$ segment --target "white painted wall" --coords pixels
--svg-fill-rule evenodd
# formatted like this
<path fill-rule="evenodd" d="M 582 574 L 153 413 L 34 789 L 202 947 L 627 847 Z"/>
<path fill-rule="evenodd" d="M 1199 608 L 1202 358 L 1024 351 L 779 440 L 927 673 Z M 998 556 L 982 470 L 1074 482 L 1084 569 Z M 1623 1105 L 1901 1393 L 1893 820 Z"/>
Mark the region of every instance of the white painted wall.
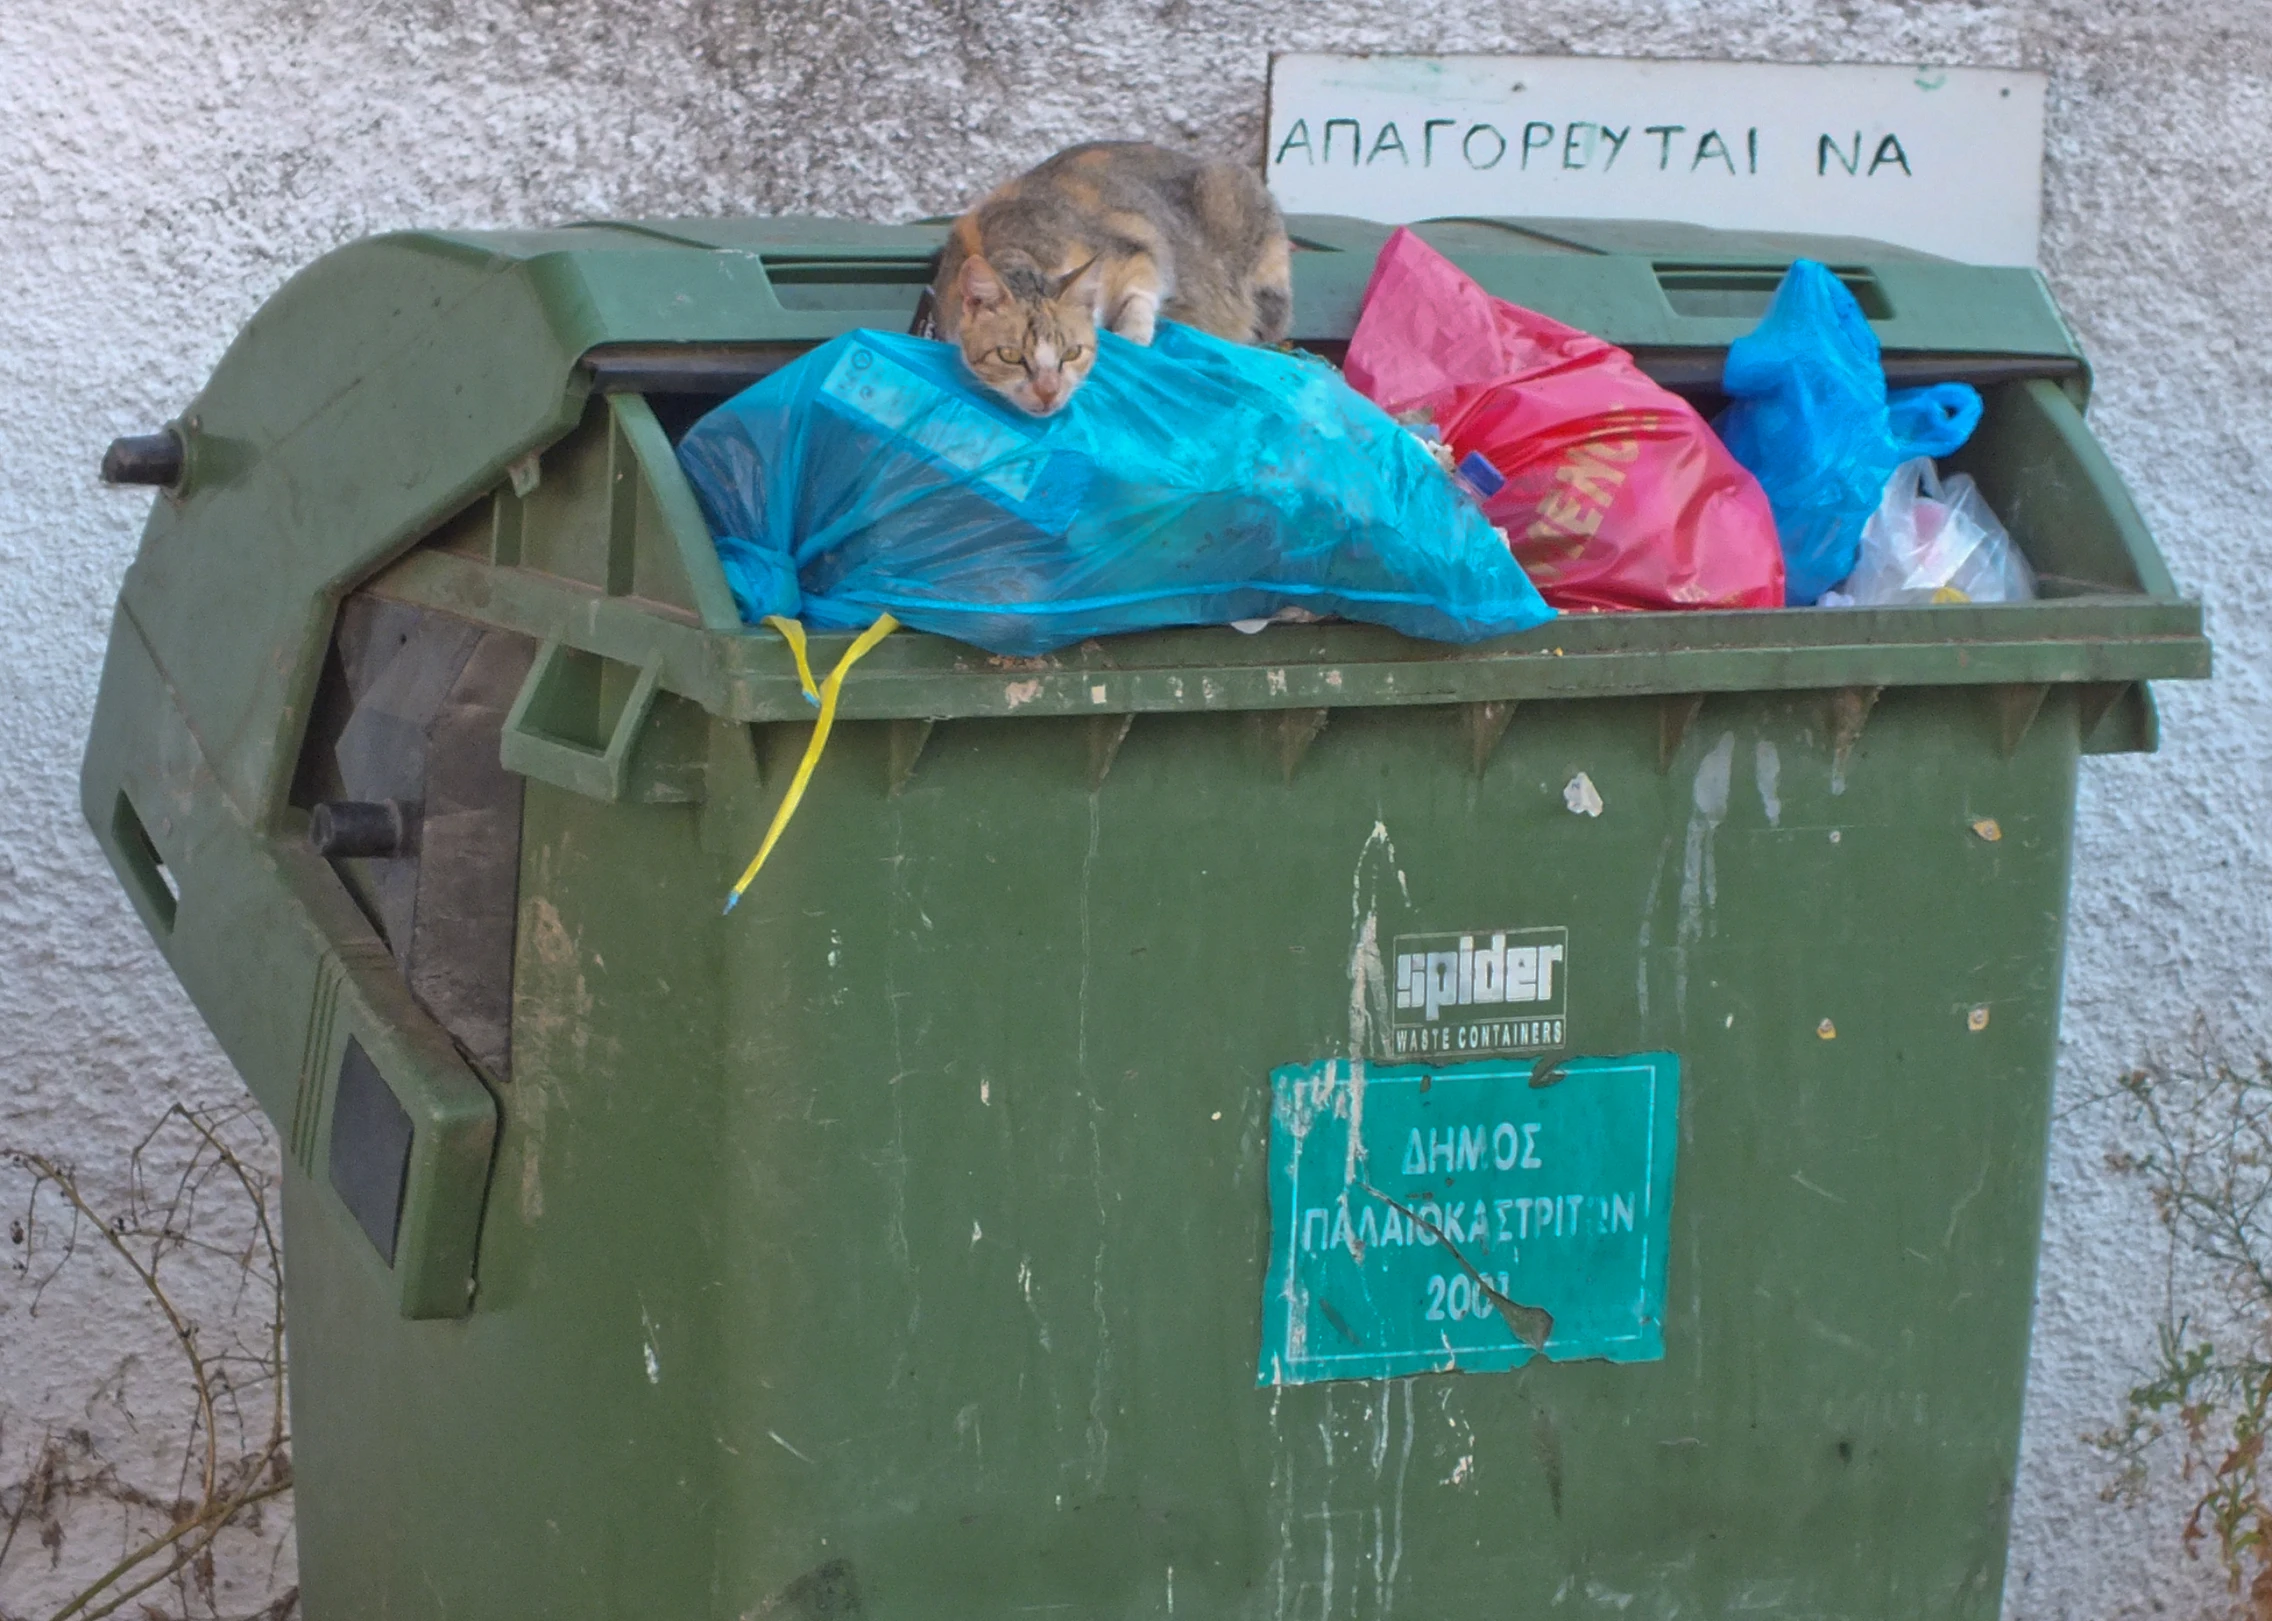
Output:
<path fill-rule="evenodd" d="M 881 0 L 745 5 L 725 0 L 7 0 L 0 8 L 0 1121 L 0 1135 L 108 1168 L 167 1098 L 233 1099 L 238 1087 L 137 926 L 78 820 L 74 780 L 113 597 L 147 500 L 97 487 L 93 468 L 109 437 L 159 424 L 189 396 L 233 332 L 296 266 L 356 235 L 408 224 L 500 225 L 641 212 L 816 210 L 888 218 L 940 211 L 1076 137 L 1143 136 L 1248 158 L 1258 150 L 1265 55 L 1269 48 L 1532 51 L 2018 64 L 2051 72 L 2044 265 L 2099 369 L 2096 428 L 2130 479 L 2180 578 L 2208 602 L 2220 669 L 2213 685 L 2163 689 L 2164 753 L 2087 765 L 2077 872 L 2064 1065 L 2025 1461 L 2017 1492 L 2009 1613 L 2033 1621 L 2195 1614 L 2221 1601 L 2215 1582 L 2181 1558 L 2171 1495 L 2132 1509 L 2100 1501 L 2105 1471 L 2078 1437 L 2111 1421 L 2148 1340 L 2157 1285 L 2144 1203 L 2100 1168 L 2113 1119 L 2086 1102 L 2145 1047 L 2173 1044 L 2197 1008 L 2251 1030 L 2272 921 L 2272 859 L 2266 852 L 2272 629 L 2259 533 L 2272 488 L 2271 344 L 2272 9 L 2258 0 L 1901 0 L 1447 0 L 1407 11 L 1349 0 L 1019 0 L 931 7 Z M 11 1475 L 43 1426 L 85 1425 L 125 1457 L 166 1407 L 162 1352 L 90 1275 L 50 1293 L 35 1319 L 22 1281 L 0 1275 L 0 1447 Z M 250 1593 L 270 1580 L 267 1555 L 248 1543 L 222 1572 Z M 65 1567 L 105 1557 L 91 1524 L 64 1546 Z M 35 1610 L 30 1578 L 6 1578 L 0 1610 Z M 125 1399 L 88 1397 L 125 1360 Z M 198 1303 L 220 1333 L 228 1299 Z"/>

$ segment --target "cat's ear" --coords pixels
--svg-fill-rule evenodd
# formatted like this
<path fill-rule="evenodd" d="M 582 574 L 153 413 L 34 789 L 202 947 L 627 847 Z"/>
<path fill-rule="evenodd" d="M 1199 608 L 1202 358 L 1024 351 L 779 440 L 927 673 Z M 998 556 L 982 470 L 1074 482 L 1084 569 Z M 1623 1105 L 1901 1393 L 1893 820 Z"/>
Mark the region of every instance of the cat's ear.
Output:
<path fill-rule="evenodd" d="M 1052 290 L 1052 300 L 1084 306 L 1094 322 L 1101 308 L 1105 268 L 1102 255 L 1095 255 L 1085 263 L 1068 272 L 1056 282 Z"/>
<path fill-rule="evenodd" d="M 960 287 L 966 316 L 980 310 L 998 307 L 1008 298 L 1007 289 L 992 268 L 984 259 L 974 256 L 965 260 L 960 273 Z"/>

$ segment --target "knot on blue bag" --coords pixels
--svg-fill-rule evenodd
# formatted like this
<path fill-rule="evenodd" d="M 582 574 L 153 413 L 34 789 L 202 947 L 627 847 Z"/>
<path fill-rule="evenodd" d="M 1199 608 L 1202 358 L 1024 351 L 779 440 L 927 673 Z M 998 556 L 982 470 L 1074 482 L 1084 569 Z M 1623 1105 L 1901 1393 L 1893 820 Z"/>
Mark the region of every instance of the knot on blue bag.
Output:
<path fill-rule="evenodd" d="M 781 551 L 754 543 L 736 535 L 718 534 L 715 544 L 725 577 L 744 622 L 757 625 L 770 616 L 800 619 L 803 600 L 793 561 Z"/>
<path fill-rule="evenodd" d="M 1892 392 L 1888 396 L 1888 430 L 1901 462 L 1921 456 L 1937 458 L 1951 454 L 1968 440 L 1983 415 L 1983 402 L 1977 390 L 1970 385 L 1952 382 Z"/>
<path fill-rule="evenodd" d="M 1980 419 L 1983 405 L 1976 389 L 1954 382 L 1888 394 L 1877 341 L 1856 298 L 1826 265 L 1801 259 L 1789 267 L 1760 326 L 1730 346 L 1722 379 L 1732 402 L 1714 425 L 1734 456 L 1757 477 L 1771 504 L 1786 564 L 1786 603 L 1809 606 L 1853 572 L 1864 526 L 1883 498 L 1888 479 L 1900 463 L 1919 456 L 1944 457 L 1966 442 Z"/>

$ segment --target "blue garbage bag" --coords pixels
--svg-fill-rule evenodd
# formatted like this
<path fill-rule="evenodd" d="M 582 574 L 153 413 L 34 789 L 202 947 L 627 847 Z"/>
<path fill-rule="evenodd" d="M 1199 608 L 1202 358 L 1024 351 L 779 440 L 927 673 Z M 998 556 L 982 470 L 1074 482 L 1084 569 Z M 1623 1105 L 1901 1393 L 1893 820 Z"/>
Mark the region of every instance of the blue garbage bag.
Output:
<path fill-rule="evenodd" d="M 1092 374 L 1057 414 L 1029 417 L 971 380 L 952 345 L 863 329 L 828 342 L 704 416 L 679 447 L 744 619 L 784 614 L 818 630 L 863 627 L 883 615 L 1005 655 L 1034 655 L 1105 633 L 1266 617 L 1287 606 L 1388 625 L 1414 637 L 1465 642 L 1522 631 L 1553 617 L 1503 540 L 1418 441 L 1316 359 L 1233 344 L 1166 322 L 1148 348 L 1102 332 Z"/>
<path fill-rule="evenodd" d="M 1893 469 L 1918 456 L 1947 456 L 1968 439 L 1983 413 L 1980 395 L 1967 384 L 1946 383 L 1887 394 L 1878 342 L 1854 296 L 1826 266 L 1803 259 L 1791 265 L 1759 327 L 1729 347 L 1723 384 L 1732 401 L 1714 425 L 1734 456 L 1757 477 L 1771 503 L 1785 560 L 1787 604 L 1809 605 L 1849 576 L 1855 566 L 1864 525 L 1880 504 Z"/>

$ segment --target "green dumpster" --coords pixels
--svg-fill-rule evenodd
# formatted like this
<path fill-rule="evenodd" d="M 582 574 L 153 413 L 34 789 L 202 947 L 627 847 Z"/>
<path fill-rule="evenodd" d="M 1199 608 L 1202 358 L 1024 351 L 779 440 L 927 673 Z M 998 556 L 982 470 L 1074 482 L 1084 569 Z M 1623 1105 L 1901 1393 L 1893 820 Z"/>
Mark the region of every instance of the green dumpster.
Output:
<path fill-rule="evenodd" d="M 1998 1609 L 2028 1350 L 2079 757 L 2155 747 L 2148 680 L 2205 676 L 2209 647 L 2082 418 L 2090 375 L 2038 278 L 1854 243 L 1729 236 L 1678 226 L 1456 221 L 1422 231 L 1494 292 L 1609 337 L 1700 398 L 1796 252 L 1827 259 L 1863 298 L 1897 380 L 1973 379 L 1988 416 L 1961 457 L 2042 576 L 2043 598 L 2020 605 L 1570 617 L 1505 643 L 1454 649 L 1342 623 L 1155 633 L 1021 662 L 902 632 L 858 665 L 806 802 L 743 905 L 721 917 L 814 724 L 782 639 L 738 622 L 672 444 L 714 402 L 838 331 L 907 323 L 940 231 L 781 218 L 381 237 L 322 259 L 261 309 L 176 424 L 114 451 L 113 475 L 165 485 L 120 598 L 83 775 L 84 809 L 134 904 L 283 1141 L 301 1580 L 310 1617 L 1380 1617 L 1579 1613 L 1994 1617 Z M 1346 338 L 1382 227 L 1297 218 L 1297 336 L 1328 355 Z"/>

